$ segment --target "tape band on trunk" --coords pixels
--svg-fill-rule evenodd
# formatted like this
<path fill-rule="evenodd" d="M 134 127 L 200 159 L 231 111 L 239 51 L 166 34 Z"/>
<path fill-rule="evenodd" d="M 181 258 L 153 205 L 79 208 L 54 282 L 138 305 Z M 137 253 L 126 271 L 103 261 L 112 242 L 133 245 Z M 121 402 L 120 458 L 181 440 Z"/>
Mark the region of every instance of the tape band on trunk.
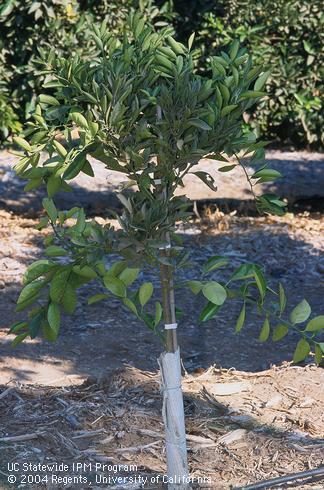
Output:
<path fill-rule="evenodd" d="M 170 324 L 165 324 L 165 329 L 168 330 L 176 329 L 178 325 L 177 323 L 172 323 Z"/>

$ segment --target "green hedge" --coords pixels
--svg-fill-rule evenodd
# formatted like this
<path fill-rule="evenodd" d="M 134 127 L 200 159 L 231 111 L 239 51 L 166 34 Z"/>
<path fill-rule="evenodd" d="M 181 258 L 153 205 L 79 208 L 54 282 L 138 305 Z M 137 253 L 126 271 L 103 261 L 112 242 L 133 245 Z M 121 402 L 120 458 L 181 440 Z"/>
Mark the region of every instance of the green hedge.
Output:
<path fill-rule="evenodd" d="M 321 147 L 323 117 L 320 95 L 323 76 L 322 36 L 323 26 L 322 2 L 318 0 L 240 0 L 189 1 L 182 0 L 174 2 L 178 15 L 178 26 L 190 26 L 197 31 L 199 45 L 208 63 L 208 57 L 229 43 L 234 39 L 238 39 L 248 47 L 257 62 L 266 63 L 271 71 L 267 89 L 271 94 L 252 115 L 252 123 L 265 136 L 269 139 L 302 147 Z"/>
<path fill-rule="evenodd" d="M 19 130 L 19 121 L 23 122 L 33 108 L 36 95 L 40 92 L 40 86 L 43 80 L 37 73 L 37 63 L 38 49 L 47 50 L 52 47 L 63 56 L 91 56 L 88 40 L 88 24 L 107 18 L 110 28 L 120 33 L 123 28 L 125 15 L 132 8 L 140 8 L 146 12 L 148 20 L 155 22 L 173 21 L 178 36 L 186 42 L 191 32 L 196 31 L 195 45 L 204 55 L 202 69 L 208 65 L 209 57 L 236 38 L 248 46 L 257 62 L 268 64 L 271 72 L 267 88 L 271 95 L 250 116 L 252 124 L 264 137 L 277 142 L 302 147 L 320 148 L 323 122 L 320 93 L 323 76 L 323 64 L 321 30 L 323 19 L 320 0 L 220 0 L 111 0 L 5 0 L 0 7 L 0 140 L 6 138 L 9 133 Z"/>
<path fill-rule="evenodd" d="M 89 32 L 88 25 L 106 18 L 110 29 L 120 33 L 123 29 L 125 15 L 133 8 L 139 8 L 146 13 L 148 19 L 153 22 L 162 22 L 170 9 L 169 2 L 165 2 L 159 10 L 155 4 L 148 0 L 6 0 L 0 4 L 0 141 L 6 138 L 9 133 L 19 129 L 18 119 L 23 122 L 34 107 L 36 97 L 40 90 L 44 78 L 37 73 L 39 52 L 53 48 L 63 57 L 72 57 L 78 55 L 86 58 L 92 55 L 89 43 Z"/>

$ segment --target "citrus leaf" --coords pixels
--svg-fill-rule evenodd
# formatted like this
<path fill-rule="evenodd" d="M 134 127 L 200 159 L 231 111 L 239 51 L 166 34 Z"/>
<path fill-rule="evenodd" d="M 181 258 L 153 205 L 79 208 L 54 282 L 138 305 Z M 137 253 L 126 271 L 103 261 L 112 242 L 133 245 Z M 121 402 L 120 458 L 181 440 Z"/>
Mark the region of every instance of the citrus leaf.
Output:
<path fill-rule="evenodd" d="M 321 364 L 323 356 L 323 353 L 321 347 L 317 344 L 315 344 L 315 361 L 317 365 Z"/>
<path fill-rule="evenodd" d="M 295 350 L 293 358 L 293 363 L 297 363 L 304 360 L 309 354 L 310 350 L 310 346 L 308 342 L 304 339 L 301 339 L 298 343 Z"/>
<path fill-rule="evenodd" d="M 106 274 L 104 277 L 104 283 L 107 289 L 113 294 L 119 297 L 126 297 L 126 288 L 124 283 L 118 278 Z"/>
<path fill-rule="evenodd" d="M 309 304 L 308 303 L 304 298 L 292 311 L 290 315 L 290 320 L 293 324 L 305 322 L 308 319 L 311 313 L 311 309 Z"/>
<path fill-rule="evenodd" d="M 151 282 L 147 282 L 142 284 L 139 290 L 139 299 L 141 306 L 143 306 L 148 302 L 151 297 L 153 293 L 153 285 Z"/>
<path fill-rule="evenodd" d="M 238 317 L 235 329 L 235 333 L 236 333 L 240 332 L 244 325 L 246 313 L 246 307 L 245 303 L 244 303 L 239 315 L 239 317 Z"/>
<path fill-rule="evenodd" d="M 57 336 L 60 326 L 60 309 L 57 303 L 50 303 L 49 308 L 48 306 L 47 318 L 49 325 L 51 328 L 55 333 Z"/>
<path fill-rule="evenodd" d="M 106 294 L 98 294 L 91 296 L 88 300 L 88 304 L 90 305 L 92 304 L 108 298 L 110 296 Z"/>
<path fill-rule="evenodd" d="M 186 284 L 190 289 L 193 293 L 194 294 L 198 294 L 201 290 L 203 286 L 203 285 L 200 281 L 192 280 L 191 281 L 187 281 Z"/>
<path fill-rule="evenodd" d="M 217 186 L 215 185 L 215 181 L 213 177 L 208 173 L 203 171 L 198 171 L 194 172 L 190 172 L 195 175 L 205 183 L 211 190 L 216 191 L 217 191 Z"/>
<path fill-rule="evenodd" d="M 136 306 L 129 298 L 124 298 L 123 301 L 124 305 L 127 307 L 137 316 L 138 314 Z"/>
<path fill-rule="evenodd" d="M 154 327 L 155 327 L 160 323 L 162 316 L 163 311 L 162 308 L 161 304 L 158 302 L 156 302 L 155 305 L 155 310 Z"/>
<path fill-rule="evenodd" d="M 119 279 L 121 279 L 126 286 L 130 286 L 137 278 L 139 274 L 140 270 L 139 268 L 130 268 L 126 267 L 119 275 Z"/>
<path fill-rule="evenodd" d="M 319 315 L 321 316 L 318 316 L 309 321 L 307 325 L 305 330 L 308 331 L 317 331 L 323 329 L 324 329 L 324 315 Z"/>
<path fill-rule="evenodd" d="M 259 339 L 260 342 L 264 342 L 267 340 L 268 340 L 270 332 L 270 325 L 269 320 L 270 319 L 266 318 L 263 324 L 262 328 L 260 332 Z"/>
<path fill-rule="evenodd" d="M 52 199 L 46 198 L 45 197 L 42 201 L 42 205 L 52 222 L 55 222 L 57 218 L 58 215 L 57 210 L 54 203 Z"/>
<path fill-rule="evenodd" d="M 289 330 L 287 326 L 282 324 L 280 324 L 276 326 L 273 332 L 272 339 L 275 342 L 280 340 L 286 336 Z"/>
<path fill-rule="evenodd" d="M 212 303 L 216 305 L 221 305 L 225 302 L 227 295 L 225 288 L 220 284 L 214 281 L 210 281 L 212 282 L 209 282 L 203 286 L 202 291 L 203 295 Z"/>
<path fill-rule="evenodd" d="M 205 306 L 202 311 L 200 315 L 199 320 L 201 322 L 205 322 L 209 320 L 214 317 L 217 313 L 220 307 L 220 305 L 216 305 L 209 301 Z"/>
<path fill-rule="evenodd" d="M 205 273 L 210 272 L 216 269 L 224 266 L 228 264 L 229 260 L 227 257 L 221 256 L 214 256 L 207 260 L 203 267 L 203 270 Z"/>
<path fill-rule="evenodd" d="M 62 247 L 54 245 L 47 247 L 45 250 L 45 254 L 51 257 L 57 257 L 66 255 L 69 253 Z"/>

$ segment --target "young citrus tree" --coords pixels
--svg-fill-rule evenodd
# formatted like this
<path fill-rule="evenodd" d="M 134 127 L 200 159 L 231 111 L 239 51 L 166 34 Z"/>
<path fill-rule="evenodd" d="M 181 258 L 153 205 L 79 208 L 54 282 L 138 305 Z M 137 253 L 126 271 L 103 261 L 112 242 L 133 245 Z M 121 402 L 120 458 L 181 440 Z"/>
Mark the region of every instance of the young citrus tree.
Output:
<path fill-rule="evenodd" d="M 261 91 L 268 75 L 252 65 L 252 60 L 244 50 L 234 43 L 228 52 L 212 58 L 204 76 L 196 72 L 191 51 L 193 35 L 186 46 L 175 41 L 167 28 L 157 32 L 138 14 L 132 14 L 128 19 L 124 37 L 120 39 L 109 34 L 104 24 L 99 28 L 93 26 L 93 39 L 98 52 L 92 61 L 54 57 L 43 60 L 43 72 L 47 80 L 45 86 L 57 89 L 55 96 L 41 95 L 32 121 L 23 136 L 14 140 L 24 150 L 15 171 L 23 178 L 29 180 L 28 190 L 46 184 L 48 196 L 43 201 L 46 216 L 41 219 L 39 228 L 50 227 L 53 232 L 45 240 L 47 258 L 30 264 L 24 277 L 24 286 L 18 299 L 17 311 L 29 309 L 28 319 L 13 326 L 10 331 L 17 334 L 14 344 L 40 334 L 53 342 L 59 334 L 61 312 L 72 314 L 77 307 L 77 289 L 93 280 L 106 289 L 89 298 L 89 303 L 117 298 L 161 339 L 165 349 L 159 360 L 164 392 L 163 416 L 166 430 L 166 452 L 170 488 L 188 488 L 188 471 L 179 350 L 177 342 L 177 321 L 174 291 L 174 273 L 184 266 L 190 266 L 190 260 L 175 232 L 177 222 L 189 219 L 188 198 L 174 194 L 195 164 L 204 156 L 223 162 L 220 172 L 231 171 L 237 164 L 242 166 L 254 191 L 255 184 L 279 177 L 277 172 L 263 165 L 265 143 L 256 143 L 253 133 L 242 133 L 242 113 L 265 94 Z M 209 259 L 197 280 L 184 281 L 175 286 L 186 288 L 205 299 L 205 305 L 200 315 L 200 321 L 204 322 L 214 317 L 227 299 L 242 300 L 242 308 L 236 324 L 236 331 L 240 331 L 244 324 L 246 312 L 253 304 L 265 318 L 259 340 L 264 341 L 269 337 L 272 323 L 274 341 L 282 338 L 291 330 L 300 330 L 301 337 L 294 355 L 295 362 L 304 359 L 314 346 L 317 363 L 321 360 L 323 347 L 316 339 L 316 335 L 323 326 L 323 316 L 312 319 L 302 331 L 296 327 L 307 319 L 312 311 L 304 299 L 292 312 L 289 319 L 283 319 L 286 303 L 284 289 L 280 285 L 278 293 L 268 287 L 261 268 L 253 264 L 245 264 L 233 271 L 227 258 L 219 255 Z M 109 224 L 102 226 L 95 220 L 87 221 L 83 209 L 76 207 L 66 211 L 57 210 L 53 198 L 57 192 L 71 190 L 69 182 L 81 172 L 93 177 L 93 171 L 87 156 L 96 157 L 107 169 L 121 172 L 127 180 L 124 190 L 117 194 L 124 210 L 117 217 L 120 226 L 116 229 Z M 257 206 L 261 211 L 282 214 L 285 204 L 273 195 L 256 196 Z M 162 299 L 152 305 L 153 283 L 143 281 L 143 271 L 147 268 L 154 269 L 160 278 Z M 229 266 L 229 277 L 226 283 L 213 280 L 207 276 L 218 268 Z M 248 156 L 255 163 L 260 161 L 260 168 L 250 176 L 238 154 Z M 193 171 L 195 175 L 215 191 L 214 179 L 204 171 Z M 120 257 L 112 263 L 109 256 Z M 234 163 L 227 158 L 231 156 L 237 157 Z M 275 301 L 266 301 L 269 294 Z"/>

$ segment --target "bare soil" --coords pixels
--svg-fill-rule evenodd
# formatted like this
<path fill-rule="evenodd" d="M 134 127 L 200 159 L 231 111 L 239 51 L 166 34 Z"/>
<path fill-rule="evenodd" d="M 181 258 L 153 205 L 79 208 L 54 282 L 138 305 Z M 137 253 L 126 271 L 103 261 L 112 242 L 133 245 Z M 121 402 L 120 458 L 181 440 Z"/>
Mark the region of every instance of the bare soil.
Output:
<path fill-rule="evenodd" d="M 260 192 L 274 192 L 278 195 L 285 198 L 291 207 L 297 206 L 304 210 L 315 205 L 318 210 L 324 210 L 324 158 L 322 153 L 271 151 L 266 152 L 266 161 L 270 167 L 280 171 L 284 177 L 273 184 L 265 184 L 259 187 Z M 215 203 L 224 210 L 231 209 L 243 209 L 248 208 L 249 212 L 253 211 L 252 197 L 243 170 L 239 167 L 229 173 L 222 173 L 217 170 L 224 163 L 204 158 L 192 171 L 201 170 L 208 172 L 212 175 L 217 186 L 217 192 L 212 191 L 193 174 L 188 174 L 184 180 L 184 189 L 179 189 L 179 193 L 185 193 L 192 201 Z M 110 209 L 116 209 L 120 208 L 120 202 L 115 195 L 115 191 L 125 179 L 125 175 L 118 172 L 108 171 L 102 163 L 91 159 L 95 177 L 91 178 L 84 174 L 79 174 L 71 183 L 74 192 L 57 193 L 55 200 L 58 206 L 63 209 L 79 205 L 85 208 L 88 215 L 107 215 Z M 35 217 L 41 210 L 41 197 L 46 195 L 44 189 L 34 191 L 22 192 L 26 182 L 15 176 L 13 168 L 18 159 L 7 151 L 2 151 L 0 155 L 0 208 L 30 217 Z"/>
<path fill-rule="evenodd" d="M 166 471 L 163 449 L 164 442 L 163 427 L 160 414 L 162 402 L 159 390 L 158 375 L 127 366 L 113 376 L 100 381 L 93 378 L 80 387 L 46 388 L 10 383 L 0 395 L 0 448 L 1 452 L 0 475 L 5 489 L 8 473 L 7 461 L 18 463 L 17 480 L 24 478 L 23 463 L 49 465 L 54 462 L 67 464 L 65 471 L 48 470 L 29 472 L 42 475 L 42 482 L 34 485 L 31 479 L 28 488 L 71 488 L 158 489 L 167 487 L 160 484 Z M 257 373 L 249 373 L 212 367 L 198 375 L 185 375 L 183 382 L 185 404 L 190 473 L 193 483 L 192 488 L 203 488 L 217 490 L 235 488 L 251 483 L 320 467 L 324 456 L 324 437 L 322 370 L 312 365 L 304 368 L 286 365 Z M 294 481 L 289 488 L 320 490 L 323 486 L 319 479 Z M 52 483 L 55 475 L 85 478 L 82 485 L 72 484 L 63 487 Z M 111 478 L 122 477 L 118 486 Z M 110 475 L 110 485 L 103 480 Z M 73 468 L 75 462 L 79 463 L 79 469 Z M 113 465 L 122 465 L 117 469 L 113 471 Z"/>

